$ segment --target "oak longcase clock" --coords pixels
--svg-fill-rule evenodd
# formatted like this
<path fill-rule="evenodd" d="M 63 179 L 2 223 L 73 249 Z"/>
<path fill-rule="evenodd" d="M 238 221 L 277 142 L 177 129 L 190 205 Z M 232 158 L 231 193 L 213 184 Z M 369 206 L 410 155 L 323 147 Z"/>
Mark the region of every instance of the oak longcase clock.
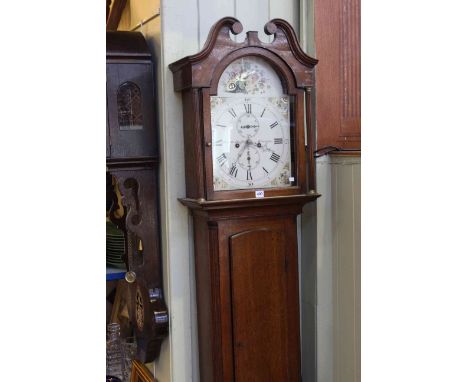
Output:
<path fill-rule="evenodd" d="M 194 220 L 195 253 L 201 381 L 300 381 L 300 354 L 296 219 L 304 204 L 317 198 L 314 179 L 312 105 L 315 60 L 304 53 L 291 26 L 285 20 L 275 19 L 265 24 L 265 33 L 275 36 L 270 44 L 260 41 L 256 32 L 248 32 L 244 41 L 237 44 L 229 35 L 241 33 L 242 25 L 235 18 L 225 17 L 213 26 L 201 53 L 183 58 L 169 66 L 174 75 L 174 89 L 182 92 L 184 127 L 186 187 L 187 197 L 179 200 L 191 210 Z"/>

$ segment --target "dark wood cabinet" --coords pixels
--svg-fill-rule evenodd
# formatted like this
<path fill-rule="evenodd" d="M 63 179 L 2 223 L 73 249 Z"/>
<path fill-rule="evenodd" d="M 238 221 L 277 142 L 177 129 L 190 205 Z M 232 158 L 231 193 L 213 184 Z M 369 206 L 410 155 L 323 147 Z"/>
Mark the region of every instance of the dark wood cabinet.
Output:
<path fill-rule="evenodd" d="M 154 83 L 152 58 L 143 36 L 137 33 L 137 37 L 133 32 L 107 32 L 107 105 L 108 131 L 107 150 L 109 159 L 125 159 L 146 157 L 151 158 L 156 158 L 158 149 L 156 132 Z"/>
<path fill-rule="evenodd" d="M 184 112 L 184 133 L 187 197 L 179 200 L 190 209 L 194 220 L 195 253 L 199 341 L 200 380 L 204 382 L 271 382 L 300 381 L 300 336 L 296 218 L 305 203 L 313 201 L 320 195 L 315 192 L 314 158 L 306 148 L 305 130 L 311 139 L 312 90 L 316 60 L 303 53 L 292 27 L 285 20 L 275 19 L 265 25 L 266 34 L 274 34 L 273 43 L 261 43 L 256 32 L 248 31 L 245 41 L 237 43 L 229 35 L 241 33 L 243 27 L 238 20 L 227 16 L 213 26 L 201 53 L 181 59 L 169 66 L 174 74 L 174 90 L 182 92 Z"/>
<path fill-rule="evenodd" d="M 163 295 L 159 232 L 158 167 L 159 162 L 152 58 L 143 36 L 137 32 L 107 32 L 107 128 L 106 151 L 107 174 L 112 177 L 121 198 L 124 214 L 116 223 L 125 235 L 129 309 L 130 319 L 135 329 L 138 346 L 137 359 L 144 363 L 153 361 L 159 353 L 162 340 L 168 335 L 168 314 Z"/>
<path fill-rule="evenodd" d="M 321 63 L 317 70 L 316 80 L 317 84 L 316 98 L 317 106 L 317 150 L 322 150 L 331 146 L 338 149 L 361 150 L 361 55 L 360 0 L 317 0 L 314 5 L 315 15 L 314 25 L 315 29 L 316 53 Z"/>

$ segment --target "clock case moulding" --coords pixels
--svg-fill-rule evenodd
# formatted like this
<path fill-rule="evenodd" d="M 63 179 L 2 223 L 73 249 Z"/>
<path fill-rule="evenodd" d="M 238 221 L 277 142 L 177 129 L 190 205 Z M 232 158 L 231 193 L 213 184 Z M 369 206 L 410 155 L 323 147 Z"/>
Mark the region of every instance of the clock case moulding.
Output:
<path fill-rule="evenodd" d="M 216 96 L 219 79 L 228 65 L 237 59 L 247 56 L 254 56 L 262 58 L 275 70 L 282 82 L 285 94 L 295 97 L 295 125 L 291 125 L 292 141 L 291 150 L 295 156 L 295 171 L 296 182 L 294 186 L 279 188 L 269 188 L 264 190 L 265 199 L 273 197 L 281 197 L 277 202 L 287 202 L 283 197 L 290 196 L 301 204 L 315 199 L 319 196 L 315 189 L 315 166 L 313 152 L 315 134 L 312 124 L 312 111 L 314 76 L 314 67 L 318 61 L 304 53 L 290 24 L 281 19 L 273 19 L 265 25 L 265 34 L 274 36 L 272 43 L 265 43 L 260 40 L 256 31 L 247 31 L 245 40 L 239 43 L 232 40 L 230 33 L 237 35 L 243 30 L 241 23 L 233 17 L 227 17 L 218 21 L 211 29 L 202 51 L 194 55 L 183 58 L 169 65 L 173 75 L 174 91 L 182 92 L 185 153 L 186 197 L 180 201 L 192 208 L 204 208 L 217 205 L 213 201 L 227 201 L 252 199 L 254 204 L 260 203 L 255 197 L 255 189 L 242 190 L 214 191 L 213 187 L 210 96 Z M 307 131 L 308 142 L 306 147 L 305 127 Z"/>

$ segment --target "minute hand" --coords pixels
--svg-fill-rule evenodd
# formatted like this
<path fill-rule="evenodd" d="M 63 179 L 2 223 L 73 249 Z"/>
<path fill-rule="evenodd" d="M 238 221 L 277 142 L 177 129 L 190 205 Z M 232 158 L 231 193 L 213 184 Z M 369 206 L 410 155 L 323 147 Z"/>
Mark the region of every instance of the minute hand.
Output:
<path fill-rule="evenodd" d="M 253 144 L 251 143 L 250 138 L 246 140 L 241 150 L 240 150 L 238 155 L 237 156 L 236 162 L 238 162 L 238 161 L 245 150 L 250 144 Z"/>
<path fill-rule="evenodd" d="M 272 151 L 272 149 L 268 147 L 268 143 L 270 143 L 273 141 L 269 140 L 260 140 L 260 139 L 256 142 L 251 142 L 251 144 L 257 147 L 262 149 L 262 151 Z"/>

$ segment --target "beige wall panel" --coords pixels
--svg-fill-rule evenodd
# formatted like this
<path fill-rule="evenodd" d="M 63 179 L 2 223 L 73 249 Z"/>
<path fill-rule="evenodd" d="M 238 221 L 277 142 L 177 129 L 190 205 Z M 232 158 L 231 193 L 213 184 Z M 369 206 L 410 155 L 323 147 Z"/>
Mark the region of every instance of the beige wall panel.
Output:
<path fill-rule="evenodd" d="M 316 58 L 315 55 L 314 25 L 314 0 L 299 0 L 298 20 L 300 31 L 301 44 L 303 48 L 310 55 Z"/>
<path fill-rule="evenodd" d="M 242 41 L 245 39 L 247 31 L 258 31 L 258 35 L 261 40 L 266 42 L 269 41 L 268 36 L 263 32 L 263 27 L 269 19 L 269 0 L 235 0 L 235 14 L 244 27 L 243 31 L 236 37 L 236 41 Z"/>
<path fill-rule="evenodd" d="M 317 364 L 316 377 L 318 382 L 333 382 L 333 277 L 333 215 L 332 170 L 329 156 L 318 158 L 316 163 L 317 169 L 317 191 L 323 195 L 317 201 L 317 243 L 316 247 L 317 265 L 317 314 L 316 318 L 317 322 L 317 337 L 316 341 L 317 345 Z M 307 382 L 315 380 L 313 379 L 308 379 Z"/>
<path fill-rule="evenodd" d="M 299 34 L 299 11 L 300 1 L 294 0 L 286 0 L 282 1 L 274 0 L 270 0 L 269 3 L 270 10 L 269 11 L 269 18 L 267 19 L 281 18 L 287 21 L 294 27 L 295 31 Z"/>
<path fill-rule="evenodd" d="M 333 234 L 333 268 L 332 272 L 333 288 L 333 356 L 334 382 L 358 382 L 360 378 L 360 158 L 352 157 L 331 157 L 330 161 L 332 176 L 333 214 L 332 230 Z"/>
<path fill-rule="evenodd" d="M 245 32 L 251 30 L 258 30 L 260 39 L 264 41 L 270 41 L 271 38 L 264 33 L 263 28 L 267 21 L 274 18 L 282 18 L 291 23 L 296 30 L 298 30 L 299 8 L 299 2 L 292 0 L 283 1 L 275 0 L 220 0 L 216 1 L 210 0 L 199 0 L 199 13 L 197 16 L 199 20 L 199 35 L 200 49 L 202 48 L 211 27 L 216 21 L 225 16 L 233 16 L 239 19 L 245 28 L 242 33 L 234 37 L 235 40 L 242 41 L 245 39 Z"/>
<path fill-rule="evenodd" d="M 184 146 L 182 124 L 182 103 L 180 95 L 173 91 L 172 73 L 168 70 L 168 65 L 184 56 L 196 53 L 198 49 L 198 22 L 194 15 L 198 14 L 198 1 L 171 0 L 161 2 L 161 63 L 159 70 L 161 84 L 159 105 L 161 129 L 160 141 L 161 149 L 161 192 L 163 231 L 163 249 L 167 262 L 166 274 L 169 286 L 169 303 L 171 321 L 170 334 L 170 374 L 159 375 L 160 382 L 183 382 L 195 380 L 193 373 L 198 373 L 198 369 L 192 367 L 199 361 L 193 358 L 193 334 L 197 329 L 192 326 L 197 323 L 192 320 L 196 306 L 193 300 L 193 266 L 191 248 L 191 236 L 188 210 L 179 203 L 177 199 L 185 196 Z"/>
<path fill-rule="evenodd" d="M 361 168 L 360 164 L 353 166 L 353 191 L 354 202 L 353 200 L 354 207 L 355 229 L 354 242 L 355 246 L 354 250 L 355 256 L 354 270 L 355 274 L 355 291 L 358 303 L 355 310 L 355 349 L 354 349 L 356 356 L 355 360 L 356 372 L 356 381 L 361 381 L 361 300 Z"/>
<path fill-rule="evenodd" d="M 320 158 L 317 162 L 317 177 L 318 191 L 323 194 L 317 203 L 317 382 L 360 382 L 360 196 L 360 157 L 329 156 Z"/>
<path fill-rule="evenodd" d="M 199 0 L 199 50 L 203 47 L 209 32 L 213 24 L 223 17 L 230 16 L 235 16 L 235 0 L 219 0 L 215 1 L 209 0 Z"/>
<path fill-rule="evenodd" d="M 360 308 L 359 297 L 356 286 L 356 246 L 355 242 L 357 223 L 355 214 L 354 193 L 353 184 L 355 184 L 353 167 L 357 164 L 353 158 L 335 158 L 332 163 L 333 183 L 334 222 L 333 226 L 334 232 L 333 265 L 334 293 L 334 326 L 335 376 L 335 382 L 357 382 L 357 373 L 358 369 L 356 347 L 356 310 Z"/>

